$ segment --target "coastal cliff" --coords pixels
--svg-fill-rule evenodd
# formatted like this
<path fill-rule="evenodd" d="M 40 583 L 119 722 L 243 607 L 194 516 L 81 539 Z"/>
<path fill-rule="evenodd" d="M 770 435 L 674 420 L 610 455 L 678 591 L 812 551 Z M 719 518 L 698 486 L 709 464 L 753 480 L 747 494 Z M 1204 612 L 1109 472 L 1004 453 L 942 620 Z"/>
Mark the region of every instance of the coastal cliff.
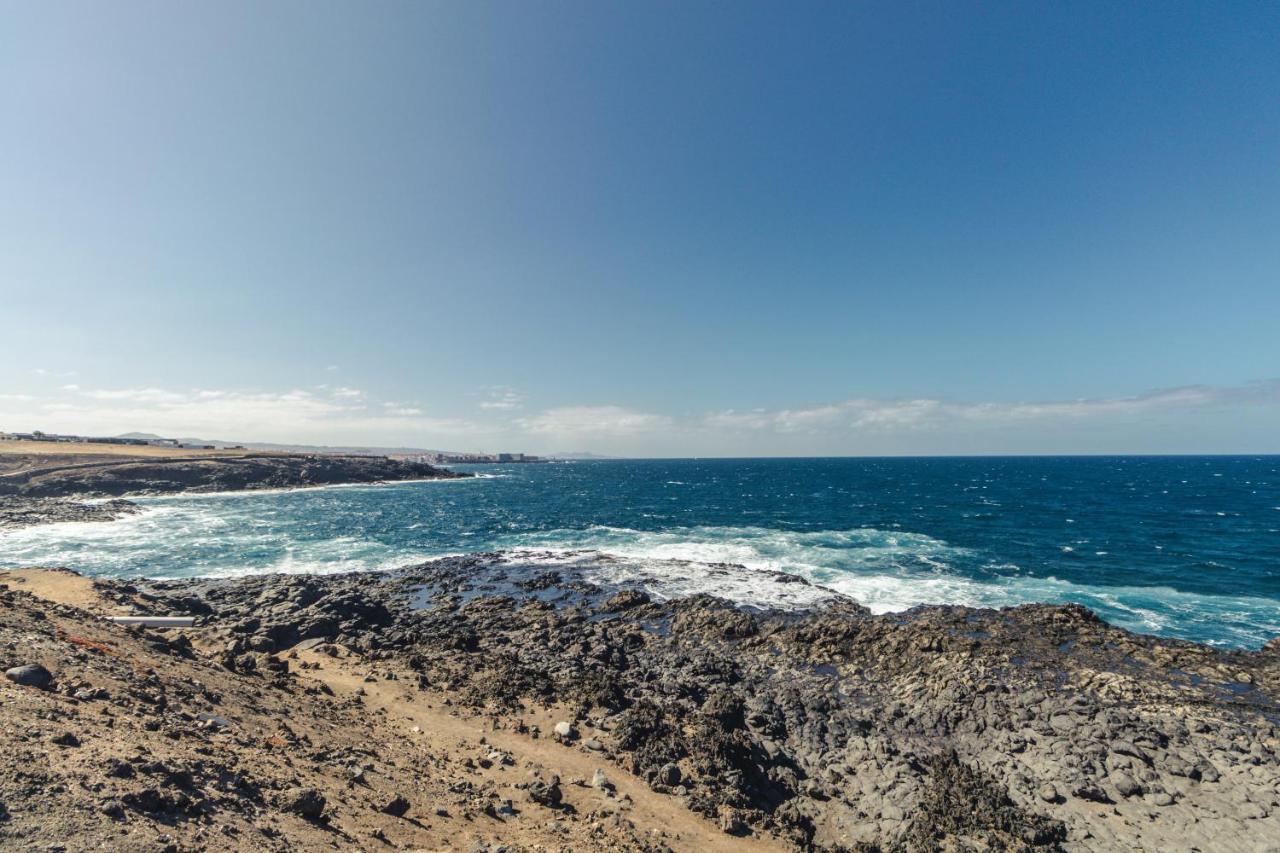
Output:
<path fill-rule="evenodd" d="M 706 595 L 660 600 L 639 586 L 598 581 L 603 554 L 584 552 L 549 569 L 547 553 L 508 552 L 441 559 L 390 573 L 123 582 L 54 575 L 79 592 L 50 607 L 50 575 L 16 573 L 0 609 L 0 663 L 40 665 L 50 676 L 43 689 L 0 683 L 6 703 L 0 797 L 9 815 L 0 839 L 32 845 L 71 838 L 84 847 L 163 835 L 180 846 L 281 850 L 321 842 L 451 848 L 936 850 L 941 849 L 1262 849 L 1280 834 L 1279 644 L 1249 653 L 1139 635 L 1108 625 L 1079 606 L 1030 605 L 999 610 L 931 606 L 879 617 L 837 593 L 800 612 L 744 608 Z M 194 614 L 198 627 L 182 631 L 123 629 L 94 616 L 107 613 Z M 689 564 L 671 567 L 690 572 L 742 572 L 741 566 Z M 804 584 L 789 575 L 755 572 L 759 584 Z"/>

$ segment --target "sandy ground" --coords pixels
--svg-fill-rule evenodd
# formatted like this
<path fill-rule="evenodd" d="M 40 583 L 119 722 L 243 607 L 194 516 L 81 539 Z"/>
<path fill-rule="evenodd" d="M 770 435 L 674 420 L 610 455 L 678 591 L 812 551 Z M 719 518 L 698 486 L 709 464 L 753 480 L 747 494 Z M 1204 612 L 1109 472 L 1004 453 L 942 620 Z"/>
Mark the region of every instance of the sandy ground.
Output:
<path fill-rule="evenodd" d="M 0 440 L 0 474 L 15 473 L 33 468 L 100 462 L 118 462 L 124 459 L 191 458 L 244 455 L 244 450 L 200 450 L 164 447 L 100 444 L 94 443 L 66 443 Z"/>
<path fill-rule="evenodd" d="M 0 681 L 0 849 L 225 850 L 287 850 L 302 849 L 755 851 L 785 849 L 771 838 L 732 838 L 670 796 L 656 793 L 612 762 L 608 731 L 587 732 L 573 744 L 550 737 L 558 716 L 555 708 L 518 717 L 454 708 L 446 693 L 417 686 L 412 672 L 386 668 L 342 647 L 315 644 L 280 654 L 288 674 L 248 676 L 231 672 L 209 658 L 199 630 L 187 634 L 198 651 L 183 654 L 155 634 L 115 626 L 93 615 L 119 607 L 98 597 L 90 580 L 57 570 L 22 570 L 0 574 L 0 604 L 0 659 L 43 664 L 58 681 L 47 691 Z M 532 800 L 527 788 L 556 776 L 561 780 L 563 807 L 553 809 Z M 324 798 L 322 818 L 304 818 L 287 804 L 299 790 L 312 790 Z M 388 813 L 387 804 L 402 797 L 403 814 Z M 587 749 L 587 738 L 599 740 L 602 750 Z M 592 785 L 600 771 L 608 783 Z"/>
<path fill-rule="evenodd" d="M 83 609 L 91 613 L 106 615 L 122 615 L 119 606 L 102 599 L 95 590 L 91 579 L 67 570 L 57 569 L 15 569 L 0 571 L 0 584 L 15 590 L 25 591 L 42 599 Z"/>

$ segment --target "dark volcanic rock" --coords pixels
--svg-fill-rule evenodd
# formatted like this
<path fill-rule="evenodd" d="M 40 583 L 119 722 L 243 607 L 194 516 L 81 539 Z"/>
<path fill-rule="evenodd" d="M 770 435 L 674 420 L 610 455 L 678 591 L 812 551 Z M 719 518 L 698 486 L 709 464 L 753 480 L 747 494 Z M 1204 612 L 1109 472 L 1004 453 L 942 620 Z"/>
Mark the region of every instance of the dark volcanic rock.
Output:
<path fill-rule="evenodd" d="M 0 529 L 59 522 L 108 521 L 140 512 L 142 508 L 129 501 L 118 499 L 92 504 L 57 498 L 36 498 L 3 496 L 3 481 L 0 481 Z"/>
<path fill-rule="evenodd" d="M 650 596 L 641 590 L 621 590 L 604 602 L 600 609 L 605 612 L 615 613 L 624 611 L 650 602 Z"/>
<path fill-rule="evenodd" d="M 560 808 L 562 800 L 562 792 L 560 786 L 560 780 L 558 776 L 554 776 L 548 781 L 537 780 L 529 784 L 528 793 L 531 800 L 549 808 Z"/>
<path fill-rule="evenodd" d="M 330 639 L 375 661 L 399 659 L 423 687 L 446 689 L 449 701 L 481 710 L 557 706 L 625 769 L 731 832 L 770 832 L 806 849 L 1053 849 L 1064 844 L 1115 848 L 1129 846 L 1111 827 L 1143 825 L 1147 845 L 1158 831 L 1173 846 L 1212 843 L 1198 817 L 1205 808 L 1244 820 L 1271 820 L 1280 783 L 1277 731 L 1280 661 L 1274 653 L 1231 651 L 1138 635 L 1107 625 L 1083 607 L 1038 605 L 996 610 L 933 606 L 880 616 L 834 594 L 806 611 L 743 608 L 705 594 L 662 601 L 660 594 L 604 585 L 583 553 L 548 572 L 549 555 L 511 553 L 441 559 L 392 573 L 134 583 L 135 595 L 164 613 L 177 600 L 204 606 L 236 669 L 271 679 L 278 671 L 238 666 L 266 636 L 285 659 L 290 645 L 309 637 Z M 557 780 L 528 783 L 529 799 L 555 809 L 563 802 Z M 1098 824 L 1093 803 L 1104 803 L 1124 819 Z M 1242 839 L 1264 837 L 1267 827 L 1232 824 Z"/>
<path fill-rule="evenodd" d="M 925 789 L 903 840 L 906 849 L 938 849 L 946 838 L 962 838 L 980 842 L 988 849 L 1004 850 L 1032 847 L 1058 849 L 1067 836 L 1063 822 L 1026 811 L 1014 804 L 1003 787 L 991 777 L 962 763 L 953 750 L 930 761 Z"/>
<path fill-rule="evenodd" d="M 129 459 L 124 461 L 35 468 L 0 477 L 0 494 L 27 498 L 77 496 L 107 497 L 185 492 L 205 492 L 446 478 L 470 476 L 423 464 L 373 456 L 250 454 L 237 457 Z"/>
<path fill-rule="evenodd" d="M 53 675 L 43 666 L 35 663 L 11 668 L 5 671 L 5 678 L 19 685 L 46 689 L 53 683 Z"/>

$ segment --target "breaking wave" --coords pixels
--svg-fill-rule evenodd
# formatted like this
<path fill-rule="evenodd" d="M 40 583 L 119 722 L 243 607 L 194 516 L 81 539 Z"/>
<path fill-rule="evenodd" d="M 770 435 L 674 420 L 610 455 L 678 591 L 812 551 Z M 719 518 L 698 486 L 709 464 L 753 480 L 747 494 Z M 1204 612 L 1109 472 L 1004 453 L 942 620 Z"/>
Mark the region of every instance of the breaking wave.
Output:
<path fill-rule="evenodd" d="M 1139 632 L 1183 635 L 1187 628 L 1222 631 L 1223 622 L 1229 624 L 1225 635 L 1208 641 L 1220 645 L 1256 646 L 1280 634 L 1280 604 L 1264 597 L 1199 595 L 1166 587 L 1090 585 L 1025 573 L 1015 565 L 984 562 L 981 555 L 922 534 L 864 528 L 840 531 L 793 532 L 757 527 L 700 527 L 656 532 L 612 527 L 594 527 L 579 531 L 561 530 L 505 537 L 502 547 L 529 548 L 568 554 L 586 548 L 620 559 L 615 569 L 606 565 L 602 571 L 629 574 L 637 581 L 649 576 L 664 577 L 682 571 L 679 561 L 704 565 L 735 564 L 747 569 L 727 590 L 725 577 L 690 571 L 680 587 L 682 593 L 707 592 L 748 604 L 757 603 L 773 572 L 792 573 L 820 586 L 847 595 L 877 613 L 903 611 L 919 605 L 944 604 L 997 608 L 1032 603 L 1079 603 L 1092 608 L 1110 622 Z M 759 583 L 751 583 L 751 571 L 760 574 Z M 786 602 L 770 602 L 770 606 L 786 606 Z"/>
<path fill-rule="evenodd" d="M 755 480 L 727 479 L 728 462 L 704 471 L 688 460 L 626 478 L 623 464 L 510 467 L 486 479 L 145 498 L 143 513 L 107 523 L 62 523 L 0 532 L 0 567 L 63 566 L 101 576 L 183 577 L 384 570 L 442 556 L 483 551 L 522 551 L 522 558 L 569 566 L 591 580 L 637 584 L 663 597 L 705 592 L 757 607 L 807 607 L 837 591 L 882 614 L 930 603 L 998 607 L 1037 602 L 1082 604 L 1128 629 L 1254 649 L 1280 634 L 1280 603 L 1266 584 L 1242 573 L 1270 563 L 1272 523 L 1232 522 L 1232 531 L 1207 528 L 1190 540 L 1186 530 L 1204 522 L 1153 512 L 1136 517 L 1084 512 L 1078 498 L 1062 499 L 1050 515 L 1033 516 L 980 493 L 967 506 L 1008 513 L 1008 518 L 971 520 L 956 510 L 954 493 L 922 481 L 896 492 L 878 480 L 861 493 L 836 499 L 824 491 L 804 492 L 814 474 L 778 486 L 782 462 Z M 836 517 L 878 519 L 878 525 L 836 527 Z M 778 582 L 777 573 L 802 577 L 814 586 Z M 965 532 L 967 548 L 944 539 Z M 897 509 L 894 513 L 873 509 L 873 500 Z M 1043 500 L 1044 487 L 1037 477 L 1033 492 Z M 736 523 L 754 515 L 769 524 Z M 463 488 L 441 488 L 441 482 L 472 484 Z"/>

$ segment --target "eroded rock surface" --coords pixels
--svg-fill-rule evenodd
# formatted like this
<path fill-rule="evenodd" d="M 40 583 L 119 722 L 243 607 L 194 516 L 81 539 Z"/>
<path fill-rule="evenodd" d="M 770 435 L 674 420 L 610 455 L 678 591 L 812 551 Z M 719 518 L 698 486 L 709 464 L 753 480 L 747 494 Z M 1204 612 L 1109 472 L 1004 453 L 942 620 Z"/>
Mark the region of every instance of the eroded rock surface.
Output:
<path fill-rule="evenodd" d="M 840 595 L 799 613 L 748 609 L 703 595 L 664 601 L 646 592 L 587 580 L 583 560 L 550 570 L 547 555 L 508 553 L 442 559 L 394 573 L 103 584 L 101 590 L 137 607 L 204 613 L 224 667 L 247 673 L 269 673 L 273 656 L 295 644 L 335 644 L 374 661 L 404 665 L 422 690 L 442 690 L 459 706 L 512 715 L 537 707 L 571 708 L 573 724 L 619 767 L 730 833 L 771 837 L 811 849 L 1262 849 L 1280 835 L 1279 648 L 1246 653 L 1136 635 L 1108 625 L 1079 606 L 1032 605 L 995 611 L 933 606 L 878 617 Z"/>

